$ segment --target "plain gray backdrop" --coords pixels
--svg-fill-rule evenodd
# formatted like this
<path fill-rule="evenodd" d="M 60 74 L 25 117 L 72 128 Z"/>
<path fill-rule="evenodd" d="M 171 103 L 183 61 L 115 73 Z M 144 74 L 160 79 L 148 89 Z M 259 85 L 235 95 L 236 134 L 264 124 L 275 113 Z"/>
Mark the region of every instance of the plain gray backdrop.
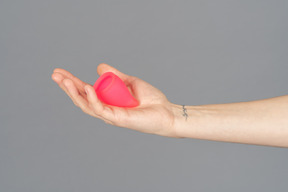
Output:
<path fill-rule="evenodd" d="M 0 89 L 0 192 L 99 192 L 194 191 L 218 191 L 222 192 L 241 191 L 288 191 L 288 149 L 281 148 L 189 139 L 178 139 L 151 135 L 109 125 L 103 121 L 84 114 L 57 85 L 51 78 L 53 69 L 59 67 L 65 69 L 92 85 L 99 76 L 96 70 L 99 63 L 107 63 L 127 74 L 139 77 L 161 90 L 171 102 L 178 104 L 195 105 L 237 102 L 261 99 L 288 94 L 288 13 L 288 3 L 284 0 L 209 0 L 140 0 L 68 0 L 0 0 Z"/>

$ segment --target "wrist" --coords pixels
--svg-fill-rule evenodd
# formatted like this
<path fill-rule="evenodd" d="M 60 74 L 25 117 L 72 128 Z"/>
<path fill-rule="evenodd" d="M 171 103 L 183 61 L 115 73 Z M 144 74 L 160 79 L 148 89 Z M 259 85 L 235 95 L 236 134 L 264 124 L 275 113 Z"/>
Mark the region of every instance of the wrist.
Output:
<path fill-rule="evenodd" d="M 174 124 L 173 124 L 175 132 L 175 137 L 178 138 L 185 138 L 189 137 L 190 138 L 194 136 L 195 138 L 196 134 L 196 117 L 199 116 L 199 113 L 197 109 L 199 107 L 195 106 L 190 106 L 175 104 L 172 103 L 172 109 L 174 116 Z M 190 133 L 188 134 L 187 135 L 187 130 Z"/>

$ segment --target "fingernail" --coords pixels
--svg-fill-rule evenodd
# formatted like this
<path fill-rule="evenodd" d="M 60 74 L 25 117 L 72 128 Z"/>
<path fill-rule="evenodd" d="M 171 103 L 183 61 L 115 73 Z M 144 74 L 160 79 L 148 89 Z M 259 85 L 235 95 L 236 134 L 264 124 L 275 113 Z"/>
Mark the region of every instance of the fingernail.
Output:
<path fill-rule="evenodd" d="M 84 87 L 86 94 L 88 94 L 88 87 L 86 86 Z"/>

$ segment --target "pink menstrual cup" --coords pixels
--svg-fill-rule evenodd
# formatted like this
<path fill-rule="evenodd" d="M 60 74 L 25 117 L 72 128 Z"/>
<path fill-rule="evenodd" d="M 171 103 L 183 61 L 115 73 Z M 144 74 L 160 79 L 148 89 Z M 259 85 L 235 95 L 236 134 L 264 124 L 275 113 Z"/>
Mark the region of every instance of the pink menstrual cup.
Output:
<path fill-rule="evenodd" d="M 93 86 L 98 98 L 99 99 L 106 104 L 121 107 L 135 107 L 140 104 L 139 103 L 131 94 L 125 84 L 118 76 L 111 72 L 106 72 L 99 77 Z"/>

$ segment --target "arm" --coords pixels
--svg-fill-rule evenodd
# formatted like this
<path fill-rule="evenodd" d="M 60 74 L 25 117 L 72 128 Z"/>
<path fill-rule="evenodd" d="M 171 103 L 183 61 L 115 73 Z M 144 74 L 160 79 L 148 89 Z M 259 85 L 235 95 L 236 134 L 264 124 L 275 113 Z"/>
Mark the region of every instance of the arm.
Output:
<path fill-rule="evenodd" d="M 255 101 L 224 104 L 219 104 L 196 106 L 186 106 L 174 105 L 175 123 L 175 128 L 179 137 L 186 138 L 192 138 L 214 140 L 219 141 L 243 143 L 261 145 L 266 145 L 284 147 L 288 147 L 288 95 L 278 97 Z"/>
<path fill-rule="evenodd" d="M 92 86 L 82 81 L 64 69 L 55 69 L 52 75 L 52 79 L 62 88 L 71 99 L 76 106 L 82 109 L 82 111 L 94 117 L 101 119 L 106 123 L 120 127 L 123 127 L 146 133 L 155 134 L 163 136 L 179 138 L 192 138 L 214 140 L 218 141 L 233 142 L 284 147 L 288 147 L 288 95 L 269 99 L 239 103 L 193 106 L 184 106 L 171 103 L 161 91 L 148 83 L 136 77 L 125 74 L 106 64 L 101 64 L 96 68 L 99 76 L 108 71 L 113 72 L 123 80 L 132 94 L 141 104 L 134 108 L 126 108 L 110 106 L 103 103 L 99 100 Z"/>

